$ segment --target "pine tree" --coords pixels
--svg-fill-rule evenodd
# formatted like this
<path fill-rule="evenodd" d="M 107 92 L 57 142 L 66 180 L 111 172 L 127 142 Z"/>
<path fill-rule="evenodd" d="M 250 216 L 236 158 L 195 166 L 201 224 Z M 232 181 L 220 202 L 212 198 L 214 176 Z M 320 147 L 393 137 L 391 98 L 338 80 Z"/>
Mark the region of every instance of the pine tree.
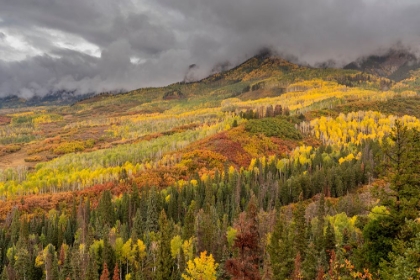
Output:
<path fill-rule="evenodd" d="M 141 212 L 139 207 L 137 210 L 133 219 L 133 225 L 131 233 L 131 238 L 135 241 L 139 238 L 141 238 L 143 234 L 144 229 L 143 228 L 143 217 L 141 216 Z"/>
<path fill-rule="evenodd" d="M 390 187 L 391 191 L 384 194 L 383 200 L 385 205 L 388 206 L 391 216 L 395 219 L 397 223 L 403 224 L 406 219 L 417 219 L 420 208 L 420 132 L 416 130 L 410 130 L 404 126 L 397 119 L 393 132 L 390 136 L 391 141 L 393 141 L 393 145 L 387 145 L 387 141 L 384 148 L 387 161 L 385 168 L 391 184 Z"/>
<path fill-rule="evenodd" d="M 317 274 L 318 269 L 319 271 L 318 264 L 319 255 L 318 253 L 313 242 L 311 242 L 307 248 L 306 252 L 305 253 L 305 259 L 302 264 L 302 274 L 304 279 L 309 279 L 307 280 L 315 279 Z"/>
<path fill-rule="evenodd" d="M 20 226 L 20 210 L 19 212 L 18 208 L 14 208 L 12 212 L 12 221 L 10 227 L 10 232 L 11 236 L 10 236 L 12 244 L 16 244 L 19 238 Z"/>
<path fill-rule="evenodd" d="M 194 236 L 194 231 L 195 215 L 194 210 L 195 212 L 195 201 L 192 201 L 189 207 L 186 215 L 184 219 L 183 234 L 182 236 L 184 240 L 187 240 Z"/>
<path fill-rule="evenodd" d="M 402 254 L 402 251 L 395 250 L 399 241 L 408 242 L 416 236 L 416 232 L 407 227 L 410 221 L 415 220 L 418 216 L 420 201 L 420 132 L 403 126 L 400 121 L 396 121 L 392 132 L 389 137 L 393 144 L 391 145 L 388 141 L 384 141 L 385 167 L 385 173 L 390 183 L 389 190 L 384 190 L 381 197 L 384 204 L 389 212 L 389 215 L 384 215 L 369 221 L 363 229 L 363 234 L 365 238 L 364 253 L 365 259 L 369 262 L 372 269 L 379 269 L 379 262 L 387 263 L 391 266 L 389 262 L 390 251 L 394 254 Z"/>
<path fill-rule="evenodd" d="M 101 225 L 108 225 L 106 226 L 111 227 L 114 225 L 115 221 L 115 213 L 114 208 L 112 202 L 112 196 L 110 191 L 109 190 L 105 190 L 102 194 L 98 206 L 98 215 L 99 221 Z"/>
<path fill-rule="evenodd" d="M 336 248 L 336 239 L 334 229 L 330 222 L 328 222 L 328 223 L 325 235 L 325 250 L 328 256 L 331 256 L 331 254 Z"/>
<path fill-rule="evenodd" d="M 215 208 L 213 206 L 206 212 L 201 209 L 198 213 L 196 219 L 197 249 L 199 252 L 206 251 L 213 255 L 217 254 L 218 245 L 220 241 L 220 238 L 218 238 L 219 224 L 218 216 Z"/>
<path fill-rule="evenodd" d="M 324 249 L 324 241 L 325 243 L 324 236 L 325 215 L 325 198 L 324 194 L 321 194 L 320 196 L 317 213 L 317 222 L 315 230 L 315 247 L 318 252 L 322 252 L 320 251 Z"/>
<path fill-rule="evenodd" d="M 296 206 L 293 212 L 294 232 L 295 232 L 294 241 L 294 246 L 300 254 L 301 259 L 305 259 L 305 253 L 307 246 L 306 237 L 305 239 L 306 231 L 305 206 L 302 201 L 300 201 L 294 206 Z"/>
<path fill-rule="evenodd" d="M 278 280 L 285 279 L 289 277 L 292 271 L 294 260 L 292 244 L 289 237 L 289 232 L 288 228 L 285 224 L 285 217 L 281 215 L 278 215 L 276 223 L 268 245 L 268 252 L 270 256 L 270 261 L 273 272 L 273 279 Z"/>
<path fill-rule="evenodd" d="M 270 242 L 268 246 L 267 250 L 270 256 L 270 259 L 271 265 L 274 275 L 278 275 L 280 274 L 281 264 L 281 260 L 285 257 L 280 254 L 280 243 L 282 238 L 284 223 L 282 219 L 282 216 L 279 215 L 276 220 L 274 230 L 271 235 Z"/>
<path fill-rule="evenodd" d="M 156 276 L 158 280 L 165 280 L 172 279 L 173 275 L 174 267 L 174 261 L 171 255 L 171 249 L 170 245 L 171 235 L 171 227 L 164 210 L 162 211 L 159 218 L 160 236 L 158 252 L 158 263 L 157 272 Z"/>
<path fill-rule="evenodd" d="M 149 192 L 148 196 L 147 207 L 146 232 L 156 232 L 158 229 L 158 222 L 157 224 L 158 218 L 158 210 L 157 206 L 158 202 L 158 195 L 154 187 Z"/>
<path fill-rule="evenodd" d="M 31 260 L 30 255 L 27 249 L 23 248 L 17 248 L 17 252 L 15 258 L 16 260 L 14 264 L 14 268 L 16 272 L 16 275 L 18 279 L 30 279 L 32 275 L 31 274 L 32 263 Z"/>
<path fill-rule="evenodd" d="M 107 267 L 111 268 L 114 267 L 114 266 L 116 262 L 115 258 L 115 254 L 114 250 L 109 242 L 107 237 L 103 239 L 104 243 L 102 253 L 102 259 L 107 266 Z"/>
<path fill-rule="evenodd" d="M 68 249 L 68 250 L 65 256 L 64 263 L 63 263 L 61 271 L 62 279 L 66 279 L 66 278 L 71 276 L 72 272 L 71 259 L 71 249 Z"/>

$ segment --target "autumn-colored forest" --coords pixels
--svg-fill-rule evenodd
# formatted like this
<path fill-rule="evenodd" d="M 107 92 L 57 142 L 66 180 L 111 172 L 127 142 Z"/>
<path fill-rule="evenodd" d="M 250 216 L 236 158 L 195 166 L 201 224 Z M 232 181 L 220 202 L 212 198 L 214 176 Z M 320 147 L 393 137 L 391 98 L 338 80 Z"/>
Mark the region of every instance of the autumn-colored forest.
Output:
<path fill-rule="evenodd" d="M 398 82 L 353 70 L 310 68 L 293 64 L 280 58 L 257 56 L 232 69 L 193 83 L 178 83 L 162 88 L 147 88 L 116 95 L 98 95 L 69 106 L 0 109 L 0 279 L 84 279 L 89 280 L 166 279 L 420 279 L 420 176 L 420 99 L 418 95 L 419 73 L 414 70 L 409 78 Z"/>

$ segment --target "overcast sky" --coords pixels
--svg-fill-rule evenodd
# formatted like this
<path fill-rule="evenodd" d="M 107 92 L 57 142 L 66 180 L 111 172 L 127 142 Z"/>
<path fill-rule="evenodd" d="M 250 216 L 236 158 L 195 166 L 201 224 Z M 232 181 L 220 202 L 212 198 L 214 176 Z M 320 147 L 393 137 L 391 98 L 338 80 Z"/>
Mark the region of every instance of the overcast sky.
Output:
<path fill-rule="evenodd" d="M 209 74 L 215 65 L 228 61 L 233 65 L 250 57 L 264 47 L 270 47 L 279 52 L 296 56 L 302 62 L 313 64 L 333 58 L 340 63 L 349 62 L 359 57 L 383 50 L 398 43 L 410 47 L 417 52 L 420 41 L 420 1 L 414 0 L 211 0 L 0 0 L 0 97 L 15 94 L 22 97 L 41 96 L 56 90 L 75 90 L 79 93 L 97 92 L 123 89 L 127 90 L 149 86 L 159 86 L 183 80 L 190 64 L 197 64 L 193 76 L 201 78 Z"/>

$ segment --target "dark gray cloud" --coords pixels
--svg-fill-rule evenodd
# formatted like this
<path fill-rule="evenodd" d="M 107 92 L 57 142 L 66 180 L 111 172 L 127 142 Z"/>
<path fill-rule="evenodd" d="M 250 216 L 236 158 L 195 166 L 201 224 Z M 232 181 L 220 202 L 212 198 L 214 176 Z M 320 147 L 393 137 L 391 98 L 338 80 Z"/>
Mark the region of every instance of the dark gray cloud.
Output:
<path fill-rule="evenodd" d="M 75 90 L 79 93 L 95 92 L 162 85 L 188 78 L 202 78 L 221 65 L 233 65 L 253 55 L 263 47 L 269 47 L 280 53 L 286 53 L 298 57 L 300 61 L 312 64 L 333 59 L 339 65 L 380 50 L 384 50 L 398 43 L 418 53 L 420 40 L 420 2 L 413 0 L 394 1 L 388 0 L 258 0 L 118 0 L 74 0 L 70 1 L 50 0 L 0 0 L 0 97 L 15 94 L 25 97 L 40 95 L 59 90 Z M 193 64 L 197 65 L 192 70 L 187 68 Z"/>

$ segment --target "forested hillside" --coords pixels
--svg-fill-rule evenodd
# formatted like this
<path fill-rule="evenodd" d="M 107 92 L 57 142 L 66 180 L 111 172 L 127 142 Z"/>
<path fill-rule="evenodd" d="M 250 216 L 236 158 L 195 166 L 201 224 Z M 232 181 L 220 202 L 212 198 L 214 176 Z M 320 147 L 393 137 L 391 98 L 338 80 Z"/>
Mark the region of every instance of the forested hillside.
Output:
<path fill-rule="evenodd" d="M 255 57 L 230 70 L 216 74 L 197 82 L 173 84 L 163 88 L 145 88 L 122 94 L 101 94 L 67 106 L 31 107 L 0 110 L 0 279 L 91 280 L 184 279 L 420 279 L 420 131 L 420 98 L 418 94 L 418 70 L 410 72 L 410 77 L 399 82 L 354 70 L 320 69 L 301 66 L 264 54 Z"/>

